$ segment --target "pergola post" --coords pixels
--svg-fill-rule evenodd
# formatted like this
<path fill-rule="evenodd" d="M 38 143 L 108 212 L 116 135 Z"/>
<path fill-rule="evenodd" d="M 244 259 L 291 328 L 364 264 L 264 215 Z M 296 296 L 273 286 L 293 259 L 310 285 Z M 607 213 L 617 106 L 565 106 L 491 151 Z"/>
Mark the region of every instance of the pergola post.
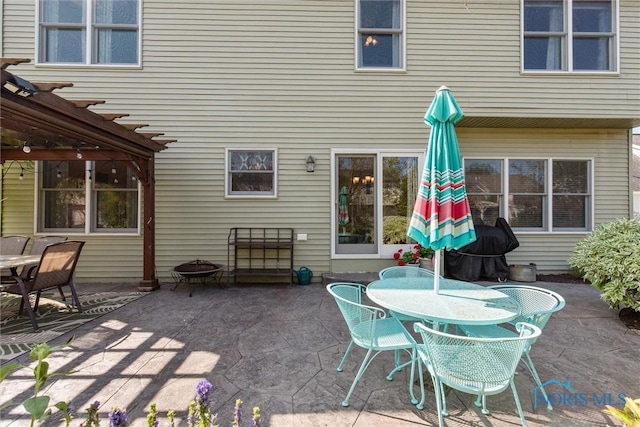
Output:
<path fill-rule="evenodd" d="M 140 291 L 152 291 L 159 288 L 159 283 L 155 273 L 155 168 L 154 155 L 140 164 L 144 169 L 141 174 L 142 175 L 141 182 L 143 189 L 143 209 L 144 213 L 143 224 L 143 243 L 144 247 L 143 256 L 143 278 L 138 287 Z"/>

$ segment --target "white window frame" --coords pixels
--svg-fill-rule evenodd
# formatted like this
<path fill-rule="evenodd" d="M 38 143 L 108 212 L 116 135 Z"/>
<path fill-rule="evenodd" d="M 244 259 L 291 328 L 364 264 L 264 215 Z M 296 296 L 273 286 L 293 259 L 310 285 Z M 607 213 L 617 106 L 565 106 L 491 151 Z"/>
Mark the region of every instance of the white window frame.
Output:
<path fill-rule="evenodd" d="M 142 4 L 143 0 L 137 0 L 137 25 L 127 25 L 113 24 L 111 25 L 95 23 L 93 19 L 95 3 L 95 0 L 83 0 L 85 3 L 85 20 L 84 24 L 71 24 L 49 23 L 46 24 L 41 22 L 41 5 L 44 0 L 36 0 L 35 41 L 36 61 L 36 65 L 57 66 L 79 66 L 141 68 L 142 58 Z M 55 62 L 45 61 L 46 49 L 41 45 L 47 41 L 43 35 L 44 29 L 48 27 L 57 27 L 78 28 L 83 27 L 85 31 L 85 43 L 84 62 Z M 117 29 L 122 28 L 133 29 L 135 26 L 137 33 L 137 61 L 134 63 L 101 63 L 97 62 L 97 39 L 96 34 L 100 29 L 109 28 Z"/>
<path fill-rule="evenodd" d="M 395 34 L 400 33 L 399 59 L 399 63 L 397 67 L 369 67 L 358 65 L 362 62 L 360 60 L 362 53 L 362 48 L 360 42 L 360 34 L 363 32 L 360 26 L 360 0 L 355 0 L 355 24 L 354 28 L 355 32 L 354 36 L 355 42 L 354 46 L 355 56 L 354 60 L 355 60 L 354 66 L 356 71 L 371 72 L 406 72 L 406 0 L 400 0 L 401 14 L 401 27 L 399 31 L 392 31 L 388 30 L 379 32 L 379 34 Z"/>
<path fill-rule="evenodd" d="M 383 198 L 382 189 L 383 157 L 407 157 L 414 156 L 418 158 L 418 166 L 419 174 L 418 179 L 421 180 L 424 167 L 425 149 L 403 149 L 387 150 L 381 149 L 377 150 L 365 149 L 331 149 L 331 207 L 337 207 L 339 196 L 337 186 L 337 167 L 336 158 L 340 155 L 375 155 L 374 177 L 381 177 L 374 179 L 374 188 L 376 204 L 375 208 L 376 236 L 382 236 L 383 210 L 381 205 Z M 332 210 L 331 221 L 331 255 L 332 259 L 387 259 L 392 258 L 394 253 L 400 248 L 408 248 L 414 245 L 409 244 L 401 245 L 383 244 L 382 238 L 378 238 L 376 245 L 377 249 L 375 253 L 336 253 L 337 242 L 336 241 L 337 217 Z"/>
<path fill-rule="evenodd" d="M 562 36 L 561 48 L 562 50 L 561 56 L 562 66 L 560 70 L 528 69 L 525 68 L 525 1 L 531 0 L 521 0 L 521 39 L 520 43 L 521 51 L 521 72 L 524 74 L 562 74 L 573 73 L 577 74 L 618 75 L 620 68 L 620 40 L 619 36 L 620 32 L 619 26 L 620 20 L 620 0 L 611 0 L 612 4 L 612 33 L 601 33 L 604 34 L 610 34 L 612 46 L 610 48 L 610 57 L 609 59 L 612 69 L 606 70 L 574 70 L 573 61 L 573 44 L 574 38 L 572 13 L 574 0 L 563 0 L 563 19 L 564 31 L 559 33 L 540 33 L 545 34 Z M 592 35 L 597 33 L 587 33 Z"/>
<path fill-rule="evenodd" d="M 74 228 L 44 228 L 44 215 L 42 201 L 43 194 L 45 190 L 42 187 L 42 181 L 43 177 L 42 170 L 42 161 L 37 161 L 35 166 L 36 170 L 36 176 L 38 179 L 34 180 L 35 190 L 35 207 L 37 214 L 34 219 L 34 226 L 35 234 L 42 234 L 90 235 L 129 236 L 141 236 L 142 206 L 142 188 L 138 179 L 137 181 L 137 222 L 135 229 L 115 229 L 97 228 L 97 209 L 95 197 L 97 191 L 108 191 L 105 189 L 96 189 L 93 185 L 95 165 L 94 167 L 94 161 L 85 161 L 85 184 L 84 188 L 85 198 L 85 220 L 84 229 Z M 121 191 L 135 191 L 131 189 Z"/>
<path fill-rule="evenodd" d="M 537 228 L 520 228 L 510 225 L 514 231 L 520 233 L 544 233 L 583 234 L 592 231 L 594 227 L 595 203 L 595 189 L 594 158 L 580 157 L 506 157 L 483 157 L 472 156 L 463 158 L 463 165 L 468 160 L 498 160 L 502 161 L 502 193 L 499 197 L 501 201 L 500 216 L 508 220 L 509 218 L 509 197 L 510 193 L 509 184 L 509 165 L 511 160 L 540 160 L 545 162 L 545 175 L 544 206 L 543 227 Z M 588 210 L 585 217 L 586 227 L 582 228 L 575 227 L 567 228 L 554 227 L 553 224 L 553 161 L 579 161 L 588 163 L 588 190 L 586 206 Z"/>
<path fill-rule="evenodd" d="M 278 197 L 278 148 L 258 147 L 241 147 L 237 148 L 225 148 L 225 198 L 247 198 L 274 199 Z M 234 192 L 231 190 L 232 178 L 231 176 L 234 171 L 230 170 L 230 157 L 233 152 L 244 152 L 242 151 L 254 152 L 263 151 L 268 152 L 272 152 L 273 162 L 272 180 L 273 188 L 273 192 Z"/>

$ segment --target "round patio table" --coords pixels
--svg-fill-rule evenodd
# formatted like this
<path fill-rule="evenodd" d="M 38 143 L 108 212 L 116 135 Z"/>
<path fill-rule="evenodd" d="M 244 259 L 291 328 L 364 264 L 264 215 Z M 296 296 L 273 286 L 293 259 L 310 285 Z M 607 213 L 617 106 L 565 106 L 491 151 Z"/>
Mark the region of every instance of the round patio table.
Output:
<path fill-rule="evenodd" d="M 378 280 L 369 284 L 367 288 L 367 294 L 370 300 L 383 307 L 402 314 L 442 324 L 467 325 L 487 325 L 507 322 L 516 318 L 519 314 L 520 309 L 518 304 L 504 293 L 474 283 L 442 278 L 440 280 L 440 289 L 437 295 L 433 290 L 433 278 L 427 277 L 418 277 L 414 278 L 394 278 Z"/>

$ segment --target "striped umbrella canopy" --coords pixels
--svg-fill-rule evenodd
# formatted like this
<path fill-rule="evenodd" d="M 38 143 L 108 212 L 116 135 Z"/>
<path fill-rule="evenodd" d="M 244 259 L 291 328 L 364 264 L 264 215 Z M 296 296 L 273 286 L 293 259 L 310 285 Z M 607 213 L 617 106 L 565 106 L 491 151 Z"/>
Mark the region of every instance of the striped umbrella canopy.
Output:
<path fill-rule="evenodd" d="M 437 294 L 439 289 L 440 267 L 440 257 L 443 249 L 458 249 L 476 240 L 476 236 L 466 192 L 463 166 L 454 125 L 463 117 L 463 113 L 447 86 L 442 86 L 437 92 L 423 120 L 431 127 L 423 174 L 407 234 L 421 245 L 435 250 L 435 265 L 434 290 Z"/>

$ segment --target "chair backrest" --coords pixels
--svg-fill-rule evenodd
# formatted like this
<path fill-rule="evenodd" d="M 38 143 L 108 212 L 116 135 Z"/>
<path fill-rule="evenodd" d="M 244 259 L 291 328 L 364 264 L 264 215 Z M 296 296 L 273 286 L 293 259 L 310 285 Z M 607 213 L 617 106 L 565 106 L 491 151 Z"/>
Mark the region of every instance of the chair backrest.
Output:
<path fill-rule="evenodd" d="M 412 266 L 392 266 L 383 269 L 379 271 L 379 278 L 382 279 L 396 278 L 419 277 L 434 277 L 434 272 L 430 270 L 418 267 Z"/>
<path fill-rule="evenodd" d="M 376 319 L 385 317 L 385 312 L 378 308 L 365 305 L 361 303 L 362 294 L 367 290 L 364 285 L 352 283 L 333 283 L 326 286 L 327 290 L 334 298 L 348 326 L 351 336 L 358 345 L 365 347 L 371 346 L 376 335 Z"/>
<path fill-rule="evenodd" d="M 19 255 L 23 254 L 25 248 L 30 238 L 26 236 L 3 236 L 0 240 L 0 254 L 5 255 Z"/>
<path fill-rule="evenodd" d="M 55 243 L 62 242 L 67 240 L 67 236 L 42 236 L 40 237 L 36 237 L 32 243 L 29 252 L 30 255 L 38 255 L 43 253 L 45 248 L 49 245 Z"/>
<path fill-rule="evenodd" d="M 562 309 L 565 305 L 565 301 L 563 297 L 555 292 L 542 288 L 522 285 L 505 284 L 490 287 L 507 295 L 518 303 L 521 311 L 519 316 L 510 322 L 512 324 L 519 322 L 524 322 L 533 324 L 542 330 L 553 313 Z"/>
<path fill-rule="evenodd" d="M 45 248 L 40 262 L 30 283 L 29 291 L 41 290 L 64 285 L 71 283 L 73 276 L 80 254 L 85 242 L 77 241 L 66 241 L 49 245 Z"/>
<path fill-rule="evenodd" d="M 491 389 L 495 392 L 508 386 L 526 346 L 540 335 L 540 329 L 534 325 L 523 323 L 517 323 L 518 336 L 506 338 L 483 338 L 455 335 L 433 329 L 421 323 L 414 323 L 414 330 L 422 336 L 422 349 L 427 355 L 434 372 L 444 383 L 466 391 L 474 389 L 480 392 Z"/>

